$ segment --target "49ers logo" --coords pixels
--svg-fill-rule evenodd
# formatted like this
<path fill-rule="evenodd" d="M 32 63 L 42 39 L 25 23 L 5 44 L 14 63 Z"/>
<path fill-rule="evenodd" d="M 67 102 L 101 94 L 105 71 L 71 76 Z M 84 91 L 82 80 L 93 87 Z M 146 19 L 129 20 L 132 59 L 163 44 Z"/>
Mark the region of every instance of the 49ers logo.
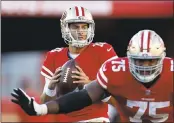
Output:
<path fill-rule="evenodd" d="M 142 54 L 143 57 L 148 57 L 148 54 Z"/>
<path fill-rule="evenodd" d="M 86 18 L 83 16 L 79 16 L 78 19 L 80 20 L 84 20 Z"/>

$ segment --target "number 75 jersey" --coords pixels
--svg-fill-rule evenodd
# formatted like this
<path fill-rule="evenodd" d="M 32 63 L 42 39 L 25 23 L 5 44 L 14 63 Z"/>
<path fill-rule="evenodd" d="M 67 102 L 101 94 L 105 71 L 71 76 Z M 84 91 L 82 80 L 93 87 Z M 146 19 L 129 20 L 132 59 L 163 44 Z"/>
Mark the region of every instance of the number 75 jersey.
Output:
<path fill-rule="evenodd" d="M 173 122 L 174 110 L 173 106 L 174 104 L 174 88 L 173 81 L 174 83 L 173 63 L 173 59 L 169 58 L 165 58 L 164 61 L 163 68 L 162 72 L 156 82 L 150 88 L 146 88 L 142 83 L 136 80 L 130 72 L 129 69 L 128 62 L 128 58 L 126 57 L 124 58 L 113 58 L 105 62 L 100 69 L 97 75 L 97 82 L 105 89 L 115 98 L 116 102 L 115 106 L 116 106 L 120 115 L 122 123 L 123 122 L 145 122 L 145 123 L 150 121 L 153 122 Z"/>

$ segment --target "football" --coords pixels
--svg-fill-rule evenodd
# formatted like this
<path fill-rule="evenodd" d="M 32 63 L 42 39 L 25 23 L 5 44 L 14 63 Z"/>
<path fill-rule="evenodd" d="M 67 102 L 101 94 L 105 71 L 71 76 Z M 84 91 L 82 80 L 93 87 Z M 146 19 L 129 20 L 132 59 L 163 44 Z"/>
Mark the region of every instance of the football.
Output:
<path fill-rule="evenodd" d="M 74 61 L 73 59 L 68 61 L 62 66 L 61 77 L 59 79 L 60 81 L 57 86 L 58 86 L 58 90 L 57 88 L 58 92 L 57 91 L 58 95 L 63 95 L 67 93 L 75 90 L 79 85 L 80 88 L 81 84 L 75 83 L 72 82 L 76 80 L 78 80 L 71 77 L 73 75 L 72 71 L 78 71 L 78 70 L 75 66 L 77 65 L 78 66 L 76 62 L 75 63 L 75 59 Z"/>

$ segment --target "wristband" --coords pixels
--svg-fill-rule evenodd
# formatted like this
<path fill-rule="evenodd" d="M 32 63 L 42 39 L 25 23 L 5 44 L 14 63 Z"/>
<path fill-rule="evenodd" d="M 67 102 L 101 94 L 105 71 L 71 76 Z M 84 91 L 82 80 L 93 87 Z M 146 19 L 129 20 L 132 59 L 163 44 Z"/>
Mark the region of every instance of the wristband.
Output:
<path fill-rule="evenodd" d="M 45 90 L 45 94 L 51 97 L 57 96 L 56 95 L 56 88 L 53 90 L 51 90 L 47 88 Z"/>

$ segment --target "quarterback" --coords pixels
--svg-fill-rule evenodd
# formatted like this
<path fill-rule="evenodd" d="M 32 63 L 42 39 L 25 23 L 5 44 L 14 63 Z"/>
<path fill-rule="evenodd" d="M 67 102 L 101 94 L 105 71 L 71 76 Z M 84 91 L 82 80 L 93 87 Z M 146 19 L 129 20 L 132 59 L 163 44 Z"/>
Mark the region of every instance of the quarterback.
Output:
<path fill-rule="evenodd" d="M 98 72 L 96 80 L 95 80 L 87 85 L 86 88 L 78 92 L 72 92 L 45 104 L 38 104 L 21 89 L 14 89 L 13 97 L 16 98 L 11 100 L 19 105 L 20 105 L 25 112 L 30 115 L 41 115 L 61 113 L 66 113 L 81 109 L 84 107 L 88 106 L 97 101 L 102 99 L 103 95 L 111 95 L 115 98 L 117 102 L 116 106 L 121 117 L 121 122 L 161 122 L 173 122 L 173 110 L 174 100 L 173 81 L 174 72 L 173 59 L 167 57 L 165 52 L 166 48 L 162 39 L 157 33 L 151 30 L 141 30 L 132 37 L 128 46 L 127 51 L 127 57 L 121 58 L 115 58 L 108 60 L 103 64 Z M 54 108 L 52 107 L 54 104 Z"/>
<path fill-rule="evenodd" d="M 78 71 L 76 71 L 78 81 L 76 82 L 84 86 L 88 83 L 95 79 L 98 70 L 103 63 L 108 59 L 116 55 L 116 54 L 113 48 L 110 44 L 98 42 L 92 43 L 94 35 L 95 28 L 95 24 L 92 15 L 89 10 L 83 7 L 79 6 L 74 6 L 67 9 L 62 15 L 60 22 L 62 36 L 64 40 L 68 47 L 56 48 L 48 52 L 45 60 L 42 67 L 41 73 L 45 79 L 45 84 L 41 98 L 42 102 L 45 103 L 67 93 L 63 92 L 65 89 L 61 88 L 60 86 L 56 86 L 59 80 L 61 69 L 59 69 L 62 65 L 70 59 L 74 59 L 79 67 L 77 67 Z M 98 102 L 90 106 L 78 111 L 66 114 L 54 115 L 48 117 L 54 117 L 56 122 L 67 122 L 88 121 L 93 120 L 96 118 L 106 122 L 108 121 L 108 104 L 102 102 Z M 76 91 L 80 90 L 77 87 Z"/>

